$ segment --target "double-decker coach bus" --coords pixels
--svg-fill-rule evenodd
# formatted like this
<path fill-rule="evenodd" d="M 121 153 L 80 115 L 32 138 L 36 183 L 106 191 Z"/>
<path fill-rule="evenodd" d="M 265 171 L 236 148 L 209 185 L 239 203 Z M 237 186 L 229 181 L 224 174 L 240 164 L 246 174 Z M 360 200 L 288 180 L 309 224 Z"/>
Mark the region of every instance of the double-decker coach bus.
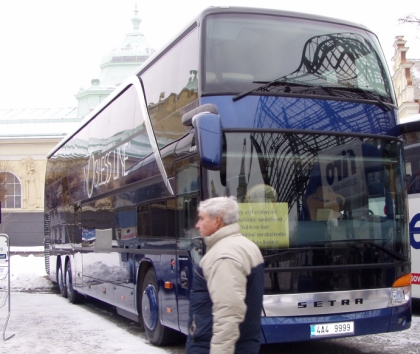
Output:
<path fill-rule="evenodd" d="M 173 41 L 144 64 L 90 114 L 79 128 L 63 140 L 48 156 L 45 192 L 45 226 L 46 266 L 50 279 L 58 283 L 61 294 L 74 303 L 82 296 L 90 296 L 114 305 L 119 313 L 143 324 L 150 341 L 157 345 L 167 344 L 180 333 L 187 334 L 188 306 L 194 264 L 199 262 L 205 250 L 195 228 L 198 201 L 217 196 L 235 196 L 239 204 L 241 232 L 259 246 L 265 260 L 265 291 L 261 321 L 261 343 L 313 340 L 322 338 L 360 335 L 404 330 L 411 326 L 410 263 L 403 148 L 398 127 L 395 99 L 389 75 L 377 37 L 363 26 L 334 19 L 296 13 L 261 9 L 214 7 L 205 10 Z"/>
<path fill-rule="evenodd" d="M 405 166 L 407 186 L 408 196 L 409 220 L 409 228 L 411 249 L 412 263 L 411 284 L 412 282 L 412 297 L 420 300 L 420 162 L 419 158 L 420 154 L 420 113 L 411 117 L 403 124 L 401 124 L 401 130 L 404 138 L 405 160 Z"/>

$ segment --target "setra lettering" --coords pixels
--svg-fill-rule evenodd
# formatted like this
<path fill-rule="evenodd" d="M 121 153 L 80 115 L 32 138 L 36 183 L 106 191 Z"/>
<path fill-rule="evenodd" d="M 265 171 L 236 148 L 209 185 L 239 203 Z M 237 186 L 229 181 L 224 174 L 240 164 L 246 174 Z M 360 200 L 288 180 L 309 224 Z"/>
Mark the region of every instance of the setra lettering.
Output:
<path fill-rule="evenodd" d="M 338 300 L 328 300 L 324 301 L 320 300 L 309 303 L 307 302 L 298 302 L 298 308 L 308 308 L 308 306 L 312 306 L 316 308 L 329 306 L 331 307 L 336 305 L 334 304 L 341 304 L 341 306 L 347 306 L 352 304 L 357 305 L 362 305 L 363 303 L 363 298 L 357 298 L 353 300 L 349 299 L 343 299 L 339 302 L 336 301 Z"/>

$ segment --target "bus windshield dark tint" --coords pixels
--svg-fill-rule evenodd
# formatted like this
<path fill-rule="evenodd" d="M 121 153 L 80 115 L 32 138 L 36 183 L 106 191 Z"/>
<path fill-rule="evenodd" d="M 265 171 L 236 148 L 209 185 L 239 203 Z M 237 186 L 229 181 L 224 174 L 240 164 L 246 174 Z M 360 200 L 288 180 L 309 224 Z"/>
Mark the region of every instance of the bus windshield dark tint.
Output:
<path fill-rule="evenodd" d="M 392 103 L 393 97 L 389 79 L 380 47 L 375 36 L 364 30 L 337 24 L 276 16 L 226 14 L 209 16 L 206 21 L 205 54 L 205 76 L 203 92 L 207 94 L 224 93 L 240 93 L 257 89 L 257 92 L 288 93 L 307 95 L 334 96 L 358 99 L 372 99 Z M 272 83 L 259 88 L 261 84 Z"/>
<path fill-rule="evenodd" d="M 401 143 L 394 140 L 315 134 L 256 132 L 252 133 L 225 133 L 225 141 L 222 170 L 208 173 L 207 188 L 209 196 L 234 195 L 240 204 L 240 223 L 242 233 L 259 245 L 265 258 L 267 268 L 299 268 L 307 266 L 315 281 L 320 272 L 311 273 L 317 266 L 331 267 L 331 273 L 318 291 L 354 289 L 368 286 L 361 283 L 353 268 L 363 266 L 372 269 L 372 278 L 368 287 L 380 287 L 391 286 L 379 264 L 391 265 L 409 261 L 409 246 L 405 238 L 405 205 L 403 189 L 404 184 L 401 163 Z M 375 271 L 381 273 L 375 277 Z"/>
<path fill-rule="evenodd" d="M 420 146 L 420 132 L 412 132 L 404 135 L 405 145 L 405 167 L 407 187 L 408 194 L 415 194 L 420 193 L 420 162 L 419 158 Z"/>

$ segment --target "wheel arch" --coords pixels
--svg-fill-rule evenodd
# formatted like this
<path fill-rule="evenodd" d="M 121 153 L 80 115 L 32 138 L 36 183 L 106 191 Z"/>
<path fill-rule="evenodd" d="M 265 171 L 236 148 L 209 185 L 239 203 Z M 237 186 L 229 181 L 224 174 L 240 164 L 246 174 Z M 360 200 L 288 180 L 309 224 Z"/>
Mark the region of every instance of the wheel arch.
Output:
<path fill-rule="evenodd" d="M 154 263 L 150 259 L 144 258 L 139 264 L 138 270 L 137 295 L 137 305 L 140 323 L 148 338 L 152 344 L 159 346 L 165 346 L 185 338 L 178 330 L 166 326 L 161 322 L 162 318 L 162 295 L 158 296 L 159 290 L 159 280 Z M 142 314 L 144 303 L 144 296 L 146 296 L 149 302 L 145 305 L 150 313 Z M 146 278 L 153 284 L 153 290 L 147 283 L 143 284 Z M 145 289 L 143 294 L 141 289 Z"/>
<path fill-rule="evenodd" d="M 148 270 L 151 268 L 156 272 L 155 268 L 152 261 L 149 259 L 144 259 L 139 262 L 138 270 L 137 271 L 136 292 L 137 296 L 136 301 L 136 308 L 137 312 L 141 319 L 141 294 L 140 294 L 142 287 L 143 281 Z"/>

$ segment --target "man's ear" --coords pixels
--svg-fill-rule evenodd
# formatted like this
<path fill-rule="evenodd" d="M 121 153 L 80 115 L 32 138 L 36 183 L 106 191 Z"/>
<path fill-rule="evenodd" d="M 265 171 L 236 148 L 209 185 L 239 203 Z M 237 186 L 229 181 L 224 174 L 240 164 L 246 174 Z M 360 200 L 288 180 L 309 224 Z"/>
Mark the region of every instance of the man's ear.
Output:
<path fill-rule="evenodd" d="M 218 229 L 222 228 L 224 225 L 222 218 L 219 216 L 214 217 L 216 218 L 216 224 Z"/>

